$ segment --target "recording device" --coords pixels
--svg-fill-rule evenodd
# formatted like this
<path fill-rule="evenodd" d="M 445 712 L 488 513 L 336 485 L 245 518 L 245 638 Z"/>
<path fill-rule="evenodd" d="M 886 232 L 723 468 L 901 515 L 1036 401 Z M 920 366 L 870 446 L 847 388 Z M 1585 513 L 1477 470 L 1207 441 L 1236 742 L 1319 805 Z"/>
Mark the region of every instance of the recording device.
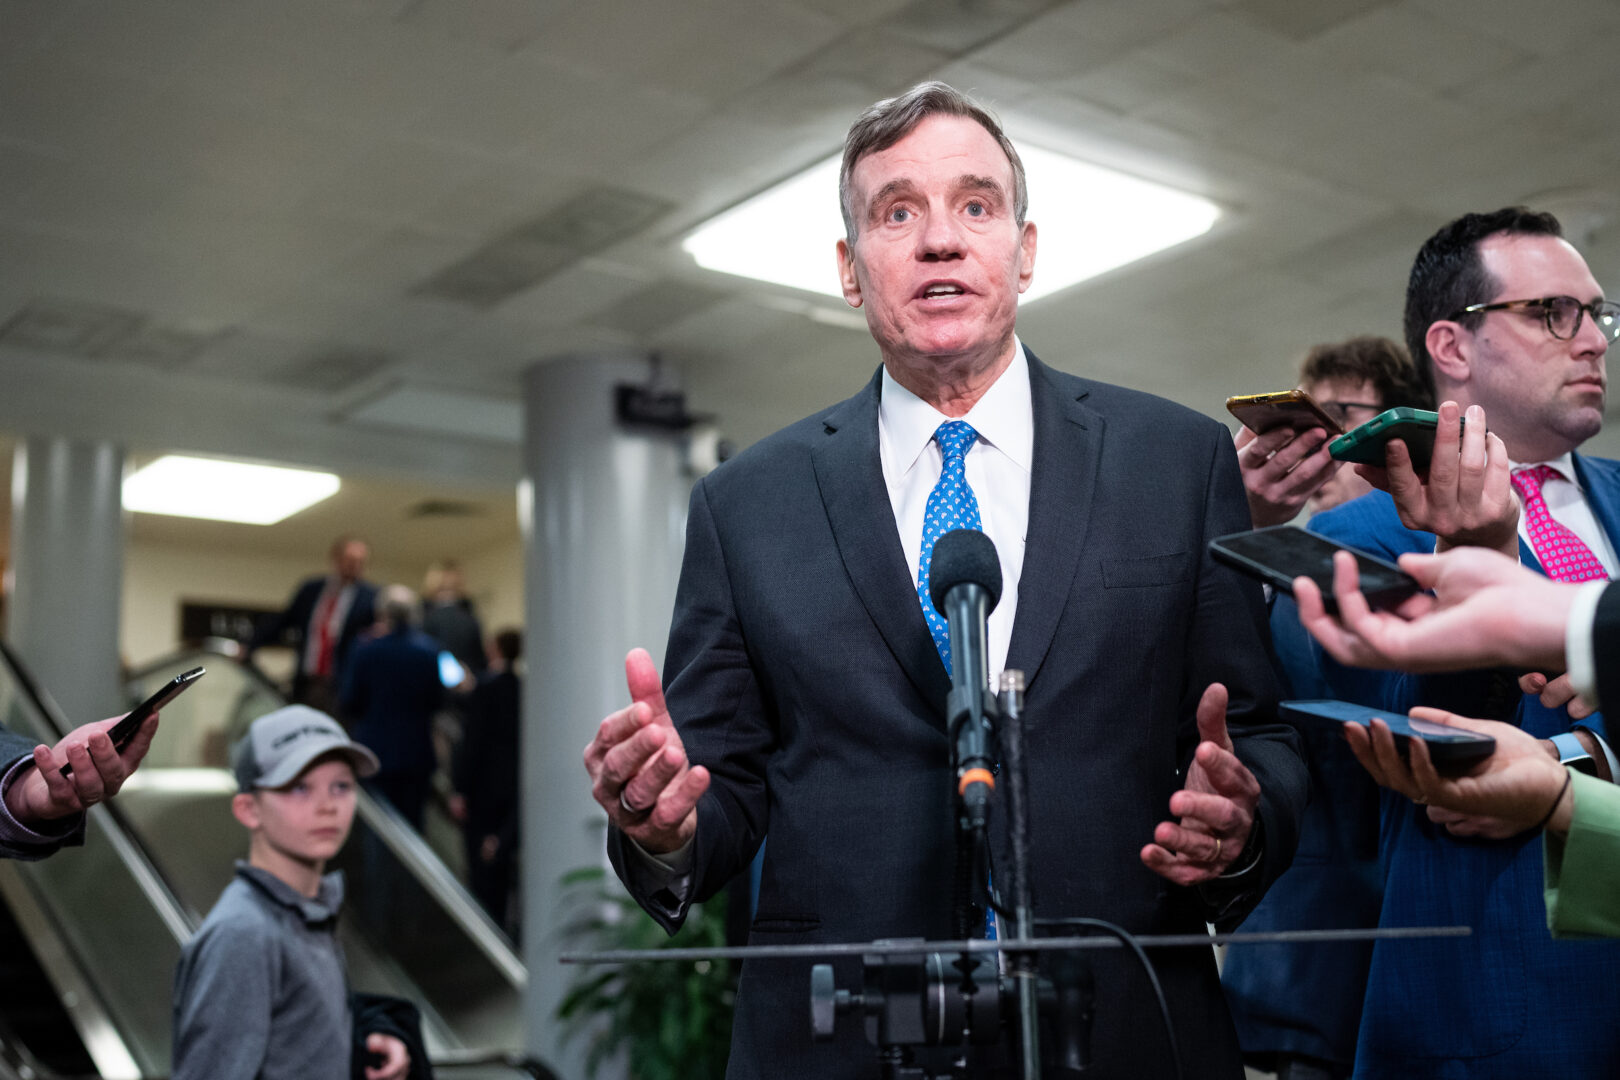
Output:
<path fill-rule="evenodd" d="M 1437 772 L 1444 774 L 1463 773 L 1493 754 L 1496 742 L 1494 738 L 1464 729 L 1335 700 L 1297 700 L 1280 702 L 1279 708 L 1283 717 L 1327 721 L 1341 724 L 1349 721 L 1370 728 L 1371 720 L 1378 719 L 1388 725 L 1403 760 L 1408 755 L 1410 739 L 1417 738 L 1424 742 Z"/>
<path fill-rule="evenodd" d="M 1301 576 L 1309 577 L 1318 585 L 1326 612 L 1337 615 L 1337 602 L 1333 594 L 1333 558 L 1338 550 L 1349 550 L 1357 562 L 1360 590 L 1367 598 L 1369 605 L 1376 608 L 1393 607 L 1422 590 L 1417 581 L 1394 564 L 1373 555 L 1347 548 L 1295 526 L 1283 525 L 1237 533 L 1210 540 L 1209 551 L 1218 560 L 1292 596 L 1294 579 Z"/>
<path fill-rule="evenodd" d="M 1317 427 L 1324 428 L 1330 436 L 1342 435 L 1344 430 L 1339 422 L 1327 414 L 1305 390 L 1294 389 L 1288 391 L 1234 396 L 1227 398 L 1226 407 L 1231 414 L 1256 434 L 1262 434 L 1279 427 L 1289 427 L 1297 431 L 1304 431 Z"/>
<path fill-rule="evenodd" d="M 994 729 L 986 702 L 988 695 L 987 617 L 999 600 L 1003 580 L 995 545 L 981 530 L 961 529 L 947 532 L 935 542 L 930 567 L 930 595 L 935 607 L 949 622 L 952 664 L 952 688 L 946 702 L 948 728 L 954 740 L 958 791 L 967 828 L 981 830 L 988 824 L 989 798 L 995 787 Z"/>
<path fill-rule="evenodd" d="M 1422 474 L 1428 471 L 1432 458 L 1438 423 L 1438 412 L 1402 406 L 1389 409 L 1370 420 L 1333 440 L 1329 447 L 1330 455 L 1337 460 L 1385 467 L 1386 447 L 1390 440 L 1398 438 L 1405 443 L 1415 472 Z"/>
<path fill-rule="evenodd" d="M 122 752 L 145 721 L 193 684 L 205 673 L 206 668 L 198 667 L 178 675 L 137 706 L 107 732 L 116 752 Z M 69 762 L 60 769 L 61 776 L 70 776 L 74 770 Z"/>

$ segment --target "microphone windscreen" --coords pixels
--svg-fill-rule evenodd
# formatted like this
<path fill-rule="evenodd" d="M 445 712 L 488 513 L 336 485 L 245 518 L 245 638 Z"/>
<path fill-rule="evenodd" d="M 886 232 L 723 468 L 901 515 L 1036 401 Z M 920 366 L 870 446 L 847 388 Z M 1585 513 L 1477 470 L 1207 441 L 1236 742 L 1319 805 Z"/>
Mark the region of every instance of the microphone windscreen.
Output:
<path fill-rule="evenodd" d="M 973 529 L 960 529 L 944 533 L 937 541 L 933 550 L 929 573 L 930 595 L 937 611 L 944 612 L 944 599 L 951 589 L 960 584 L 969 583 L 983 587 L 988 595 L 988 610 L 993 610 L 998 602 L 1002 587 L 1002 578 L 997 551 L 989 537 L 981 531 Z"/>

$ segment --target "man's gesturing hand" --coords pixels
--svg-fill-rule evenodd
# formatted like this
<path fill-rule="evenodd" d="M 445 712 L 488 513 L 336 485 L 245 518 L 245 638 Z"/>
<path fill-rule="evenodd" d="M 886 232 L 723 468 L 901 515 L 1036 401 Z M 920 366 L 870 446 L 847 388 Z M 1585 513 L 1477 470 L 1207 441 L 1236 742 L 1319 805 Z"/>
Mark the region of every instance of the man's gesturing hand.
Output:
<path fill-rule="evenodd" d="M 593 796 L 607 813 L 611 822 L 645 850 L 658 855 L 677 850 L 691 838 L 696 828 L 696 803 L 709 784 L 709 772 L 701 766 L 691 767 L 665 704 L 659 673 L 646 650 L 637 648 L 628 653 L 624 667 L 632 704 L 607 716 L 584 753 L 584 762 L 591 779 Z"/>
<path fill-rule="evenodd" d="M 1227 690 L 1222 684 L 1213 683 L 1206 689 L 1195 712 L 1201 739 L 1183 789 L 1171 796 L 1170 809 L 1180 822 L 1163 821 L 1155 828 L 1154 842 L 1141 849 L 1140 858 L 1150 869 L 1179 885 L 1192 885 L 1214 879 L 1227 871 L 1248 843 L 1259 801 L 1260 787 L 1250 770 L 1236 757 L 1226 724 Z"/>

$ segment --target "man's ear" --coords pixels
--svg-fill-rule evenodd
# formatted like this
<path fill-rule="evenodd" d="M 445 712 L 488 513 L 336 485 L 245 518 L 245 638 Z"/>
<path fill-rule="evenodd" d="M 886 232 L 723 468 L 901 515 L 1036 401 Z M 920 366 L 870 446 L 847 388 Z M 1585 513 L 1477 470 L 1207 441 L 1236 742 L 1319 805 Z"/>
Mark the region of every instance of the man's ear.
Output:
<path fill-rule="evenodd" d="M 1032 282 L 1037 243 L 1037 230 L 1034 223 L 1026 221 L 1022 228 L 1020 240 L 1021 256 L 1021 264 L 1017 287 L 1020 294 L 1024 293 Z"/>
<path fill-rule="evenodd" d="M 838 269 L 843 295 L 850 307 L 859 308 L 863 302 L 863 295 L 854 264 L 853 249 L 846 239 L 839 239 L 836 246 Z"/>
<path fill-rule="evenodd" d="M 232 813 L 241 825 L 250 830 L 257 830 L 262 822 L 256 797 L 253 793 L 239 793 L 233 796 L 231 804 Z"/>
<path fill-rule="evenodd" d="M 1474 341 L 1474 334 L 1454 320 L 1438 320 L 1430 325 L 1425 336 L 1425 345 L 1434 367 L 1436 375 L 1454 383 L 1466 382 L 1469 378 Z"/>

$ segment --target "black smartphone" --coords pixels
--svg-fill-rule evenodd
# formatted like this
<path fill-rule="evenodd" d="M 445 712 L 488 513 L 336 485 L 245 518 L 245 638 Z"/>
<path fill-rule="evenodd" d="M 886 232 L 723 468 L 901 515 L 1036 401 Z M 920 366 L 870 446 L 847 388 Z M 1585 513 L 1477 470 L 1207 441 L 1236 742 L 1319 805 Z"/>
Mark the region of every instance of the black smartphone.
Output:
<path fill-rule="evenodd" d="M 1337 604 L 1333 594 L 1333 555 L 1340 550 L 1350 550 L 1357 560 L 1360 590 L 1374 607 L 1391 607 L 1422 590 L 1418 583 L 1396 565 L 1376 556 L 1346 548 L 1296 526 L 1286 525 L 1253 530 L 1216 538 L 1209 542 L 1210 553 L 1218 560 L 1291 595 L 1295 577 L 1309 576 L 1320 588 L 1325 608 L 1330 614 L 1337 614 Z"/>
<path fill-rule="evenodd" d="M 1386 461 L 1385 448 L 1390 439 L 1399 438 L 1406 444 L 1415 472 L 1422 474 L 1428 471 L 1432 457 L 1438 422 L 1438 412 L 1407 407 L 1395 407 L 1387 410 L 1365 423 L 1334 439 L 1329 446 L 1330 455 L 1338 460 L 1384 467 Z"/>
<path fill-rule="evenodd" d="M 116 751 L 122 752 L 145 721 L 197 681 L 207 671 L 202 666 L 179 674 L 138 705 L 107 732 Z M 70 762 L 59 770 L 63 776 L 71 775 L 73 770 Z"/>
<path fill-rule="evenodd" d="M 1410 738 L 1421 738 L 1438 773 L 1453 774 L 1465 772 L 1493 754 L 1496 743 L 1494 738 L 1458 728 L 1335 700 L 1297 700 L 1280 702 L 1280 712 L 1286 718 L 1301 718 L 1339 723 L 1351 722 L 1370 728 L 1371 719 L 1379 719 L 1389 727 L 1402 757 L 1407 757 Z"/>

